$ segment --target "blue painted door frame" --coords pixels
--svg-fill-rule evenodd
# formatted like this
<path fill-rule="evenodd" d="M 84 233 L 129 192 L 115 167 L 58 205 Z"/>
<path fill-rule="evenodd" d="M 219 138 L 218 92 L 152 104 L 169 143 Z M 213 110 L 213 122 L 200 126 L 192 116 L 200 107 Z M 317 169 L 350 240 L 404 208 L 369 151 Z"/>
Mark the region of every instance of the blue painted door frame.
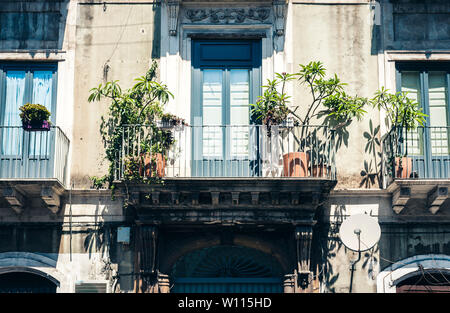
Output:
<path fill-rule="evenodd" d="M 230 115 L 231 99 L 230 83 L 231 75 L 243 70 L 248 71 L 248 103 L 254 103 L 260 94 L 261 78 L 261 40 L 194 40 L 192 46 L 192 93 L 191 105 L 192 137 L 192 176 L 230 176 L 239 177 L 258 176 L 260 170 L 258 166 L 257 151 L 258 134 L 257 128 L 245 127 L 239 128 L 233 127 Z M 220 77 L 220 99 L 221 111 L 220 115 L 221 127 L 208 127 L 203 114 L 204 110 L 204 97 L 203 88 L 207 73 L 214 73 Z M 232 140 L 236 141 L 235 131 L 247 132 L 249 152 L 247 156 L 234 157 L 231 153 Z M 218 142 L 221 147 L 214 147 L 215 155 L 205 155 L 203 150 L 204 146 L 204 140 L 211 134 L 215 135 L 214 143 Z M 252 124 L 250 113 L 245 124 Z M 213 132 L 205 132 L 210 129 Z"/>
<path fill-rule="evenodd" d="M 423 112 L 427 115 L 425 127 L 431 125 L 430 119 L 429 94 L 429 72 L 432 71 L 446 72 L 446 80 L 445 84 L 447 96 L 447 126 L 450 126 L 450 63 L 446 62 L 398 62 L 396 65 L 396 92 L 402 92 L 402 71 L 412 71 L 419 72 L 420 86 L 420 102 Z M 432 137 L 430 128 L 426 127 L 424 128 L 419 128 L 419 143 L 421 146 L 422 155 L 415 155 L 411 156 L 413 164 L 413 171 L 417 172 L 419 178 L 448 178 L 450 175 L 449 155 L 432 155 Z M 448 131 L 446 136 L 449 136 Z"/>

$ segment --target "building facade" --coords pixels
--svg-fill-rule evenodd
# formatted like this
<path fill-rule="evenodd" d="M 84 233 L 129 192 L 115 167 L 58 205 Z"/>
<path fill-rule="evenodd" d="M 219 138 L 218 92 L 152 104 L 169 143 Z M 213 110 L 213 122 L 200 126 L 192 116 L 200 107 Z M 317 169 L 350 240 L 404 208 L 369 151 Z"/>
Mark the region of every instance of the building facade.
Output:
<path fill-rule="evenodd" d="M 450 179 L 450 3 L 445 0 L 309 0 L 253 1 L 231 0 L 130 0 L 126 1 L 64 0 L 13 0 L 0 3 L 0 119 L 1 147 L 0 170 L 0 292 L 283 292 L 287 293 L 410 292 L 448 292 L 450 287 L 450 212 L 448 194 Z M 362 121 L 355 120 L 339 134 L 320 125 L 308 125 L 318 130 L 309 149 L 325 156 L 325 164 L 310 162 L 303 175 L 291 175 L 282 155 L 294 152 L 295 127 L 286 126 L 287 133 L 275 127 L 268 138 L 263 127 L 252 122 L 249 107 L 263 92 L 261 85 L 281 72 L 293 73 L 310 61 L 322 61 L 330 74 L 335 73 L 345 82 L 348 93 L 370 98 L 381 87 L 394 91 L 408 91 L 427 115 L 425 126 L 406 132 L 401 142 L 407 174 L 398 173 L 390 163 L 396 155 L 392 147 L 393 130 L 385 124 L 386 112 L 369 107 Z M 173 130 L 176 149 L 169 152 L 162 183 L 136 183 L 125 181 L 123 161 L 131 152 L 122 151 L 113 165 L 116 190 L 93 185 L 92 177 L 106 174 L 110 165 L 105 159 L 105 148 L 100 132 L 102 117 L 108 113 L 109 101 L 87 102 L 92 88 L 117 79 L 125 89 L 131 87 L 135 78 L 144 75 L 154 60 L 158 63 L 157 77 L 173 94 L 165 109 L 185 119 L 189 125 Z M 382 229 L 379 243 L 359 255 L 344 246 L 338 234 L 341 223 L 352 215 L 365 213 L 376 219 Z M 51 113 L 50 131 L 27 131 L 20 126 L 19 107 L 28 102 L 43 104 Z M 292 103 L 303 107 L 311 95 L 309 90 L 293 82 L 285 86 Z M 373 137 L 373 149 L 366 148 Z"/>

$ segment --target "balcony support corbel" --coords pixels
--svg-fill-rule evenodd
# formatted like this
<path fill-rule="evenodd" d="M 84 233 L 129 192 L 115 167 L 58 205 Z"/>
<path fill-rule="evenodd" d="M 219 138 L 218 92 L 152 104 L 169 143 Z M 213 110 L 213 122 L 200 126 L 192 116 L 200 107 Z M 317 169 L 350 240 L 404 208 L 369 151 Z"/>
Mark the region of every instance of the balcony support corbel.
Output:
<path fill-rule="evenodd" d="M 251 192 L 252 204 L 254 205 L 258 205 L 259 203 L 259 194 L 261 193 L 257 192 Z"/>
<path fill-rule="evenodd" d="M 300 195 L 299 192 L 291 192 L 291 204 L 294 205 L 298 205 L 300 203 L 299 199 Z"/>
<path fill-rule="evenodd" d="M 448 197 L 448 187 L 444 186 L 440 186 L 438 185 L 429 192 L 427 196 L 428 209 L 432 214 L 436 214 L 439 209 L 440 209 L 441 205 L 445 202 Z"/>
<path fill-rule="evenodd" d="M 180 193 L 178 192 L 171 192 L 171 196 L 172 204 L 177 205 L 179 204 L 179 199 Z"/>
<path fill-rule="evenodd" d="M 191 195 L 192 200 L 190 201 L 192 201 L 192 205 L 199 205 L 199 192 L 192 192 Z"/>
<path fill-rule="evenodd" d="M 411 195 L 411 188 L 409 187 L 400 187 L 395 190 L 393 194 L 392 201 L 392 207 L 396 214 L 400 214 L 401 212 L 404 208 L 406 204 L 409 200 Z"/>
<path fill-rule="evenodd" d="M 15 188 L 11 187 L 7 187 L 3 189 L 3 196 L 10 205 L 13 210 L 18 214 L 20 214 L 23 212 L 23 208 L 26 200 L 23 194 Z"/>
<path fill-rule="evenodd" d="M 279 192 L 271 192 L 272 205 L 278 205 L 279 203 Z"/>
<path fill-rule="evenodd" d="M 211 195 L 212 205 L 218 205 L 219 203 L 219 198 L 220 192 L 211 192 Z"/>
<path fill-rule="evenodd" d="M 152 194 L 152 202 L 154 205 L 158 205 L 160 201 L 160 192 L 158 191 L 153 191 Z"/>
<path fill-rule="evenodd" d="M 231 193 L 232 197 L 232 204 L 234 205 L 238 205 L 239 203 L 239 198 L 240 192 L 233 192 Z"/>
<path fill-rule="evenodd" d="M 41 190 L 41 195 L 40 193 L 41 198 L 45 203 L 47 207 L 53 214 L 57 214 L 60 208 L 60 196 L 54 188 L 49 186 L 43 186 Z"/>
<path fill-rule="evenodd" d="M 140 193 L 138 192 L 132 192 L 129 194 L 128 203 L 128 204 L 135 205 L 139 205 L 140 201 Z"/>

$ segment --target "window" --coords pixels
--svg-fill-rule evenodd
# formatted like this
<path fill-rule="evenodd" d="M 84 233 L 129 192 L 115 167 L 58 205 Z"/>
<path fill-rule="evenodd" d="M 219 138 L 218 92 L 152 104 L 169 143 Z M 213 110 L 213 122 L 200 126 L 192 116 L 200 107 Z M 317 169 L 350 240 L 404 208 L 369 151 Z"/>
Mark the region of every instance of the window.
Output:
<path fill-rule="evenodd" d="M 18 155 L 22 153 L 22 148 L 24 145 L 24 138 L 19 115 L 19 107 L 28 102 L 40 104 L 45 106 L 51 113 L 51 121 L 55 122 L 56 86 L 56 80 L 57 68 L 56 64 L 35 64 L 13 63 L 0 63 L 0 125 L 2 129 L 1 150 L 2 155 Z M 38 132 L 28 135 L 26 146 L 28 146 L 28 155 L 40 155 L 43 151 L 47 155 L 48 139 L 49 135 Z"/>
<path fill-rule="evenodd" d="M 191 108 L 193 125 L 193 176 L 258 176 L 258 161 L 255 154 L 257 133 L 257 127 L 252 126 L 252 120 L 249 103 L 255 103 L 260 91 L 261 53 L 261 40 L 194 40 L 193 45 L 193 70 L 192 74 L 193 80 L 192 104 Z"/>
<path fill-rule="evenodd" d="M 421 106 L 424 113 L 427 114 L 425 127 L 420 127 L 414 131 L 410 131 L 405 135 L 407 154 L 410 156 L 417 156 L 418 159 L 422 159 L 425 166 L 436 173 L 446 173 L 446 169 L 448 165 L 448 157 L 450 153 L 450 138 L 449 134 L 450 130 L 450 62 L 429 62 L 407 63 L 401 62 L 397 64 L 397 91 L 401 91 L 408 92 L 408 96 L 418 102 Z"/>

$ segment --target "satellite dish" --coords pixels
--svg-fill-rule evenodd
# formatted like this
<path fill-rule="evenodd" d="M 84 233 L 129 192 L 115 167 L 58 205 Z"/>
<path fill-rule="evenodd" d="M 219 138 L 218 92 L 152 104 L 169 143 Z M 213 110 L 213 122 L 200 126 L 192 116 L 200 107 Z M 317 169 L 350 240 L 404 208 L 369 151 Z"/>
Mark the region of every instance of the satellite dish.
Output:
<path fill-rule="evenodd" d="M 342 242 L 348 249 L 359 252 L 368 250 L 372 248 L 379 240 L 381 235 L 381 230 L 379 225 L 377 221 L 372 217 L 366 214 L 357 214 L 351 216 L 344 221 L 341 226 L 339 232 L 340 238 Z"/>

